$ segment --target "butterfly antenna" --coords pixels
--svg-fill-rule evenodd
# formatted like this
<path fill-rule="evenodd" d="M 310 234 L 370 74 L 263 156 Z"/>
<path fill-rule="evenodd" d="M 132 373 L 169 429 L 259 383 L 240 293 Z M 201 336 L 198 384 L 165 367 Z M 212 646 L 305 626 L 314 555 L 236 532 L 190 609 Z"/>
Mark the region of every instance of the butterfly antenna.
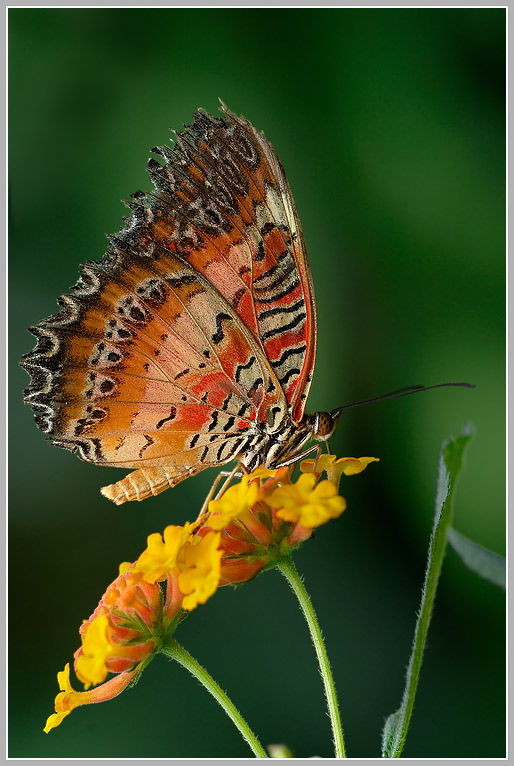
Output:
<path fill-rule="evenodd" d="M 393 391 L 383 395 L 343 406 L 335 409 L 329 413 L 333 416 L 333 417 L 348 409 L 386 400 L 393 399 L 419 392 L 441 387 L 454 386 L 474 388 L 476 384 L 464 382 L 449 382 L 425 386 L 421 385 L 411 386 Z"/>

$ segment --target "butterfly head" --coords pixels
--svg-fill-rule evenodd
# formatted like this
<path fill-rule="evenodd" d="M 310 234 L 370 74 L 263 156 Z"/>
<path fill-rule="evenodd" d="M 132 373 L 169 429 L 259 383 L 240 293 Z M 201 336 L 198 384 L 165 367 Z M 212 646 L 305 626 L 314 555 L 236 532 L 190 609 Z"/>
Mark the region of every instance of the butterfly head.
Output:
<path fill-rule="evenodd" d="M 334 433 L 339 417 L 339 412 L 335 416 L 326 412 L 319 412 L 304 416 L 304 422 L 303 424 L 310 428 L 313 437 L 320 441 L 328 441 Z"/>

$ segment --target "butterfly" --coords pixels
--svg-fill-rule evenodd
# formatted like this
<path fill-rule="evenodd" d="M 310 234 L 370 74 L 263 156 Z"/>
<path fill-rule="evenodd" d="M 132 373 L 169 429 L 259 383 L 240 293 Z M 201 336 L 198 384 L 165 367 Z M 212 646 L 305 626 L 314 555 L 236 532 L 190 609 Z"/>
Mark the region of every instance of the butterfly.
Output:
<path fill-rule="evenodd" d="M 110 246 L 103 259 L 82 264 L 80 278 L 69 294 L 59 297 L 60 311 L 29 328 L 38 343 L 20 362 L 32 379 L 23 396 L 33 409 L 36 423 L 52 443 L 98 465 L 134 469 L 126 478 L 100 490 L 117 504 L 154 495 L 211 466 L 220 466 L 236 459 L 246 472 L 261 466 L 274 468 L 294 459 L 310 439 L 327 440 L 334 430 L 336 418 L 328 413 L 303 414 L 314 368 L 316 341 L 316 310 L 313 283 L 300 222 L 286 175 L 272 145 L 244 116 L 238 117 L 222 104 L 223 117 L 213 117 L 201 108 L 177 136 L 173 147 L 155 147 L 147 166 L 154 189 L 151 193 L 135 192 L 127 204 L 131 212 L 118 234 L 109 237 Z"/>

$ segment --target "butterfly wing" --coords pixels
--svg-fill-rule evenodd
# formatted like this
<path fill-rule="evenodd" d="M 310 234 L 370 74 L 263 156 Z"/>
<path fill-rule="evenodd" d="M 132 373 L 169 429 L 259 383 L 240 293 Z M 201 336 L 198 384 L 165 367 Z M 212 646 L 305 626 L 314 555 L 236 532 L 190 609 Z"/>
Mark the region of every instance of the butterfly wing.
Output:
<path fill-rule="evenodd" d="M 174 150 L 156 146 L 153 151 L 162 157 L 164 165 L 150 159 L 149 170 L 159 197 L 151 201 L 150 210 L 153 220 L 149 225 L 140 210 L 140 226 L 135 230 L 136 248 L 143 241 L 174 248 L 224 296 L 258 340 L 285 393 L 293 421 L 298 423 L 302 417 L 314 367 L 316 340 L 316 315 L 313 285 L 301 226 L 287 178 L 273 147 L 244 117 L 238 118 L 223 105 L 224 119 L 214 118 L 201 109 L 195 114 L 193 124 L 178 136 Z"/>
<path fill-rule="evenodd" d="M 105 465 L 138 469 L 124 480 L 102 491 L 117 503 L 152 495 L 211 465 L 221 465 L 244 451 L 254 437 L 253 425 L 264 420 L 272 431 L 288 416 L 301 419 L 310 379 L 315 347 L 315 313 L 312 287 L 300 225 L 285 176 L 271 146 L 247 121 L 226 111 L 225 121 L 198 111 L 194 123 L 179 136 L 174 150 L 154 149 L 165 161 L 163 166 L 151 159 L 148 167 L 157 192 L 150 199 L 138 192 L 129 205 L 133 212 L 125 227 L 111 239 L 111 248 L 102 262 L 87 263 L 71 295 L 60 297 L 61 311 L 30 330 L 39 338 L 36 348 L 24 357 L 23 365 L 33 378 L 25 394 L 39 426 L 55 445 L 75 451 L 84 460 Z"/>
<path fill-rule="evenodd" d="M 118 251 L 101 264 L 92 262 L 83 267 L 82 276 L 73 293 L 60 299 L 62 311 L 31 329 L 39 340 L 37 348 L 25 357 L 24 366 L 32 375 L 32 385 L 24 393 L 36 412 L 36 421 L 54 444 L 77 452 L 82 459 L 104 465 L 143 469 L 166 466 L 167 487 L 207 466 L 226 463 L 244 447 L 249 427 L 258 419 L 261 409 L 271 406 L 280 418 L 287 409 L 283 393 L 253 337 L 230 306 L 204 278 L 172 252 L 155 253 L 151 260 Z"/>

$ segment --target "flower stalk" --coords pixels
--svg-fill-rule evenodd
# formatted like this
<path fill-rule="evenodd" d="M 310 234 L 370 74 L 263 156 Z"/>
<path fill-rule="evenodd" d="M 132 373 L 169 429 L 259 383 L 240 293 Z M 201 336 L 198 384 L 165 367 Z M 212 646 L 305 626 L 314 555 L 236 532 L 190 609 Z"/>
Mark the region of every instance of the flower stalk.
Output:
<path fill-rule="evenodd" d="M 336 758 L 346 758 L 343 734 L 335 687 L 328 657 L 322 635 L 312 603 L 295 566 L 290 556 L 283 556 L 277 564 L 277 567 L 287 579 L 298 600 L 309 627 L 323 680 L 328 709 L 331 721 Z"/>
<path fill-rule="evenodd" d="M 223 709 L 238 729 L 256 757 L 261 758 L 268 758 L 267 754 L 257 738 L 233 703 L 205 669 L 173 638 L 167 638 L 160 647 L 161 653 L 176 661 L 191 673 L 210 693 Z"/>

